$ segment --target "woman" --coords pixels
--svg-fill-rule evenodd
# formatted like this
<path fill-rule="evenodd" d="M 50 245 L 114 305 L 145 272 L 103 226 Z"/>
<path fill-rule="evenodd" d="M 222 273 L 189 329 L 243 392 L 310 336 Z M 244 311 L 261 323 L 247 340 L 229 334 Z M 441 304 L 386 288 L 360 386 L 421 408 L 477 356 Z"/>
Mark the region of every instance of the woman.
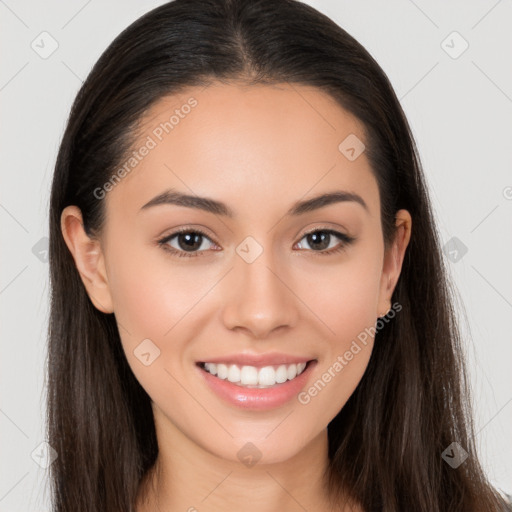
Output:
<path fill-rule="evenodd" d="M 487 481 L 476 457 L 460 340 L 424 178 L 410 129 L 386 75 L 364 48 L 336 24 L 307 5 L 291 0 L 174 0 L 146 14 L 119 35 L 97 62 L 75 100 L 57 159 L 50 205 L 50 257 L 52 296 L 49 335 L 49 442 L 59 455 L 50 468 L 55 511 L 245 510 L 394 511 L 504 511 L 505 503 Z"/>

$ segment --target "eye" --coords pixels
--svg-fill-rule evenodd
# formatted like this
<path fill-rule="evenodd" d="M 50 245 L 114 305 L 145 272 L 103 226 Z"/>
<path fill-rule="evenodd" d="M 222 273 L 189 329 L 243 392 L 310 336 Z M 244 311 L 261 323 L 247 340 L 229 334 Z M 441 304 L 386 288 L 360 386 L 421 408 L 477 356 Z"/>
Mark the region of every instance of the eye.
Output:
<path fill-rule="evenodd" d="M 208 250 L 208 243 L 205 244 L 206 240 L 215 246 L 215 244 L 208 235 L 199 229 L 183 228 L 159 240 L 158 243 L 163 249 L 179 257 L 194 257 L 199 256 Z M 317 229 L 307 233 L 298 241 L 299 248 L 303 249 L 301 241 L 305 239 L 307 244 L 311 247 L 310 251 L 323 255 L 329 255 L 345 250 L 348 245 L 355 241 L 355 238 L 331 229 Z M 336 238 L 340 241 L 333 246 L 332 244 Z"/>
<path fill-rule="evenodd" d="M 213 243 L 209 237 L 202 231 L 197 229 L 184 228 L 159 240 L 158 244 L 171 253 L 180 257 L 194 257 L 200 255 L 196 253 L 203 252 L 209 248 L 204 246 L 205 239 Z M 173 246 L 171 242 L 178 244 Z"/>
<path fill-rule="evenodd" d="M 355 238 L 330 229 L 317 229 L 306 233 L 298 244 L 302 247 L 301 240 L 306 240 L 307 244 L 312 248 L 313 252 L 317 252 L 321 255 L 327 255 L 339 252 L 346 249 L 346 247 L 353 242 Z M 335 243 L 335 238 L 336 238 L 342 242 Z"/>

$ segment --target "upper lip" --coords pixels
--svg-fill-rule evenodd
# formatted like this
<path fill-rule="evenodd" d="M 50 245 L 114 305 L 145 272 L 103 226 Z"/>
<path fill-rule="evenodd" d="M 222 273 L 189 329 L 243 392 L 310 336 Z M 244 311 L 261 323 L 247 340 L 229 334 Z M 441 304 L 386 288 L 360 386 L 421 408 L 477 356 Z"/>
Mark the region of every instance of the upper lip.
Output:
<path fill-rule="evenodd" d="M 244 353 L 240 354 L 232 354 L 218 357 L 206 358 L 198 362 L 234 364 L 240 366 L 269 366 L 273 365 L 306 363 L 314 358 L 310 357 L 307 357 L 281 353 L 267 353 L 265 354 Z"/>

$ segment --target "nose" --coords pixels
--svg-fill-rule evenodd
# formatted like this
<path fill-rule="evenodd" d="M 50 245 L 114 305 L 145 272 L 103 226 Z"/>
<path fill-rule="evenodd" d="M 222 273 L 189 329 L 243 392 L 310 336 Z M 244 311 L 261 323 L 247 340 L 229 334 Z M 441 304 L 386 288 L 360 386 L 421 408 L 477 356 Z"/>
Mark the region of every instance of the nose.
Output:
<path fill-rule="evenodd" d="M 289 272 L 284 272 L 276 268 L 271 257 L 271 251 L 265 251 L 251 264 L 236 256 L 235 266 L 224 283 L 226 300 L 222 312 L 222 317 L 225 327 L 231 330 L 246 331 L 252 338 L 265 339 L 274 331 L 280 329 L 291 328 L 295 326 L 299 317 L 298 305 L 299 301 L 289 283 Z"/>

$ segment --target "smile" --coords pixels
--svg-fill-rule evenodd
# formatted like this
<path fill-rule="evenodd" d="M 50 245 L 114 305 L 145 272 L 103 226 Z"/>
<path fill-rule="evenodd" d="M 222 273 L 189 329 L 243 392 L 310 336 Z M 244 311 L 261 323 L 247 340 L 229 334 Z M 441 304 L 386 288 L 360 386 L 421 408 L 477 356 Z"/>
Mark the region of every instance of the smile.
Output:
<path fill-rule="evenodd" d="M 199 364 L 203 369 L 212 375 L 222 380 L 227 380 L 232 383 L 242 387 L 253 388 L 267 388 L 293 380 L 305 370 L 307 363 L 304 362 L 296 364 L 267 366 L 259 367 L 246 365 L 242 366 L 234 364 L 212 363 L 207 362 Z"/>
<path fill-rule="evenodd" d="M 307 384 L 317 363 L 317 359 L 297 358 L 289 356 L 275 355 L 273 356 L 239 356 L 219 358 L 212 361 L 197 362 L 196 367 L 202 380 L 213 393 L 224 402 L 239 408 L 262 411 L 277 408 L 293 402 L 297 395 Z"/>

